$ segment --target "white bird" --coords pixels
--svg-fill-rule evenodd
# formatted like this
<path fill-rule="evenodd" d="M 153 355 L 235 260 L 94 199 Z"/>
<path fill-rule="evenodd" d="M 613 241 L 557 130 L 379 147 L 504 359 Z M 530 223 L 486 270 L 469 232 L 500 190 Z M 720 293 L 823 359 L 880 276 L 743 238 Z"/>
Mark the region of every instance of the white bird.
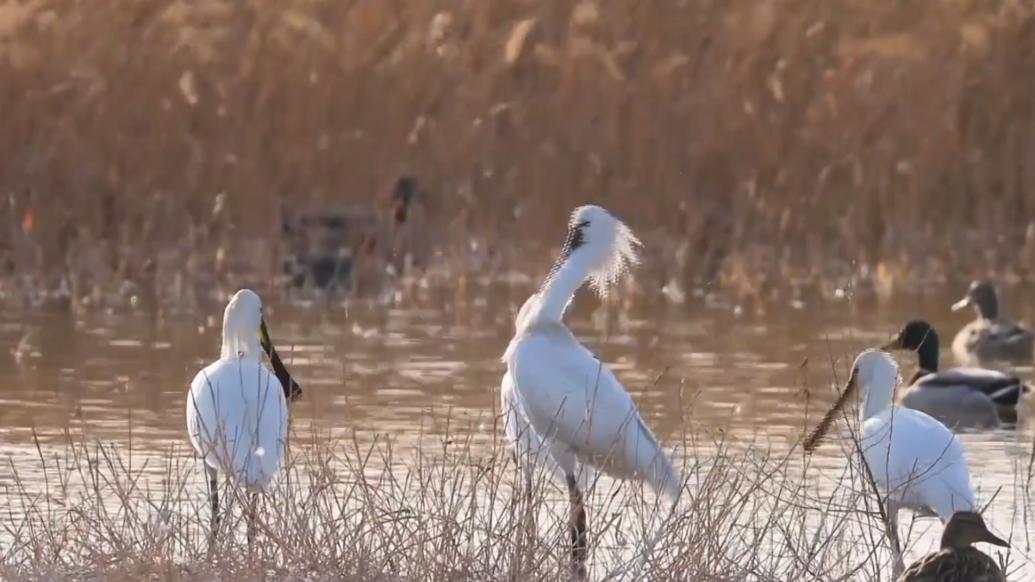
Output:
<path fill-rule="evenodd" d="M 513 379 L 509 371 L 504 374 L 501 384 L 501 408 L 504 414 L 504 425 L 507 438 L 513 450 L 518 467 L 522 470 L 527 491 L 530 495 L 532 485 L 538 476 L 537 471 L 543 471 L 555 479 L 563 481 L 565 477 L 564 472 L 550 454 L 549 449 L 542 436 L 532 428 L 519 392 L 515 388 Z M 521 330 L 524 317 L 537 299 L 537 295 L 532 295 L 523 305 L 517 315 L 515 328 Z"/>
<path fill-rule="evenodd" d="M 636 247 L 640 243 L 625 225 L 599 206 L 581 206 L 574 211 L 569 222 L 567 239 L 559 256 L 541 288 L 526 301 L 518 315 L 515 334 L 502 358 L 508 367 L 501 384 L 501 398 L 507 435 L 521 464 L 548 463 L 549 471 L 565 479 L 571 503 L 569 530 L 572 542 L 573 567 L 577 576 L 585 576 L 586 540 L 586 518 L 576 472 L 577 461 L 620 479 L 633 479 L 649 483 L 655 490 L 674 500 L 679 494 L 681 478 L 639 414 L 634 401 L 613 373 L 577 340 L 561 319 L 576 290 L 588 279 L 601 298 L 637 260 Z"/>
<path fill-rule="evenodd" d="M 889 538 L 896 558 L 896 573 L 904 569 L 898 537 L 898 511 L 905 508 L 921 512 L 933 512 L 945 525 L 956 511 L 976 511 L 969 469 L 961 444 L 954 434 L 939 421 L 920 411 L 893 405 L 894 393 L 898 380 L 898 369 L 894 360 L 885 352 L 869 348 L 858 356 L 844 391 L 835 404 L 804 444 L 805 450 L 812 453 L 835 418 L 858 388 L 861 392 L 862 405 L 859 411 L 861 430 L 859 446 L 869 474 L 884 498 Z"/>
<path fill-rule="evenodd" d="M 301 389 L 284 367 L 269 337 L 259 296 L 251 290 L 242 289 L 231 298 L 225 310 L 220 358 L 199 371 L 192 381 L 186 404 L 187 428 L 192 445 L 204 462 L 208 481 L 214 530 L 219 523 L 218 473 L 223 472 L 230 479 L 250 491 L 253 498 L 256 491 L 265 490 L 279 470 L 283 460 L 288 427 L 288 403 L 301 395 Z M 272 375 L 261 360 L 264 350 L 269 357 L 274 370 Z M 253 536 L 251 511 L 249 517 L 249 540 Z"/>

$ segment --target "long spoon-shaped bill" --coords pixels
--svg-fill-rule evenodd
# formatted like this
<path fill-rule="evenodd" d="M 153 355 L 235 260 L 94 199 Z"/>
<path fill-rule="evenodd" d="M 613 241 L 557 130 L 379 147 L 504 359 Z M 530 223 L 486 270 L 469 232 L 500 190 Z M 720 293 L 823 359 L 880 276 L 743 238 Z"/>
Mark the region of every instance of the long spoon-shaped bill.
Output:
<path fill-rule="evenodd" d="M 271 340 L 265 320 L 266 319 L 262 319 L 260 325 L 260 342 L 263 349 L 269 357 L 274 373 L 280 382 L 285 394 L 286 399 L 291 403 L 301 397 L 303 391 L 300 386 L 293 378 L 284 365 Z"/>
<path fill-rule="evenodd" d="M 807 453 L 811 454 L 826 435 L 837 416 L 853 396 L 856 391 L 858 368 L 854 367 L 841 394 L 830 410 L 826 413 L 822 419 L 816 427 L 805 440 L 803 444 L 804 449 Z"/>

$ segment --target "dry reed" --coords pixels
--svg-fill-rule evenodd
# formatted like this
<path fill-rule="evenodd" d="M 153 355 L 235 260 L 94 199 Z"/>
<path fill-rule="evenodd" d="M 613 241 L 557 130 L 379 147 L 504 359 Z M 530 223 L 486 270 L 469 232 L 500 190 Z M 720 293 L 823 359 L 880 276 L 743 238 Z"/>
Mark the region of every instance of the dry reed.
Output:
<path fill-rule="evenodd" d="M 478 2 L 330 0 L 81 3 L 9 0 L 0 5 L 0 110 L 6 113 L 0 144 L 2 299 L 38 303 L 47 294 L 108 303 L 139 296 L 165 306 L 191 305 L 224 281 L 271 281 L 280 205 L 356 202 L 373 206 L 400 173 L 414 174 L 427 190 L 428 221 L 438 265 L 463 282 L 465 273 L 517 269 L 558 231 L 568 208 L 591 199 L 615 209 L 643 234 L 652 256 L 638 283 L 651 294 L 667 283 L 731 290 L 740 301 L 762 303 L 788 294 L 829 293 L 848 284 L 885 293 L 993 273 L 1008 281 L 1030 278 L 1035 259 L 1035 190 L 1029 160 L 1034 147 L 1035 12 L 1026 3 L 961 0 L 936 3 L 833 3 L 814 0 L 643 3 L 626 0 L 531 4 L 514 0 Z M 226 207 L 215 217 L 212 208 L 221 193 Z"/>
<path fill-rule="evenodd" d="M 225 484 L 233 513 L 210 538 L 206 490 L 199 466 L 178 444 L 161 451 L 79 440 L 67 433 L 64 445 L 37 445 L 37 458 L 12 463 L 0 513 L 0 575 L 9 580 L 94 579 L 214 580 L 218 579 L 471 580 L 563 580 L 567 572 L 566 499 L 559 486 L 543 478 L 524 491 L 508 450 L 496 439 L 475 441 L 474 427 L 456 427 L 451 435 L 418 438 L 419 444 L 401 446 L 386 438 L 294 437 L 285 471 L 269 493 L 260 499 L 258 541 L 249 548 L 241 515 L 244 492 Z M 809 580 L 890 580 L 890 560 L 878 501 L 854 463 L 811 464 L 798 447 L 775 447 L 766 440 L 728 442 L 722 437 L 687 433 L 678 448 L 686 482 L 682 501 L 671 517 L 642 489 L 600 478 L 589 491 L 590 577 L 597 580 L 627 579 L 647 536 L 658 534 L 657 543 L 638 578 L 651 580 L 760 581 Z M 1018 470 L 1017 480 L 1030 508 L 1030 468 Z M 1012 532 L 1015 548 L 1032 542 L 1024 532 Z"/>

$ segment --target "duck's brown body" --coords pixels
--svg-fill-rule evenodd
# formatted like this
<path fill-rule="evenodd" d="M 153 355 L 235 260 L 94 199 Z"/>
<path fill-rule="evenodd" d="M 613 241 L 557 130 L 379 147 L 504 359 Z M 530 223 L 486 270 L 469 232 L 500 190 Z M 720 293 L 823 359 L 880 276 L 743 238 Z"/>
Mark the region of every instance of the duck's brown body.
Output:
<path fill-rule="evenodd" d="M 898 582 L 1006 582 L 1006 577 L 993 558 L 972 547 L 960 550 L 952 549 L 943 549 L 914 563 L 898 578 Z"/>
<path fill-rule="evenodd" d="M 980 281 L 973 281 L 966 296 L 951 307 L 954 312 L 969 306 L 974 308 L 978 318 L 960 330 L 952 343 L 952 351 L 960 366 L 983 367 L 1003 363 L 1027 364 L 1032 361 L 1035 344 L 1035 334 L 1021 325 L 999 317 L 999 304 L 997 292 L 991 283 Z"/>

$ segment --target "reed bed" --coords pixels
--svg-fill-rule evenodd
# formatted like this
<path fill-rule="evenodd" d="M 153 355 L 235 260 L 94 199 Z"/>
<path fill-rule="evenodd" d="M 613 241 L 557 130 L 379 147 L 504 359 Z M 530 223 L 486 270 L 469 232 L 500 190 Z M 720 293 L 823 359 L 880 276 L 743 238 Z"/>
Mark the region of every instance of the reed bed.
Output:
<path fill-rule="evenodd" d="M 458 430 L 453 434 L 425 437 L 407 446 L 383 437 L 297 437 L 291 445 L 286 469 L 271 491 L 260 499 L 258 537 L 250 547 L 245 540 L 242 508 L 247 496 L 229 483 L 222 498 L 233 508 L 216 535 L 210 536 L 205 486 L 199 465 L 179 443 L 160 451 L 66 437 L 64 443 L 37 444 L 35 457 L 12 462 L 0 502 L 0 574 L 6 580 L 259 580 L 567 580 L 566 494 L 544 477 L 527 486 L 499 439 L 475 440 L 474 431 Z M 590 577 L 594 580 L 700 580 L 705 581 L 890 580 L 890 558 L 873 486 L 849 463 L 803 458 L 799 447 L 775 447 L 766 439 L 730 442 L 724 436 L 686 433 L 677 449 L 686 480 L 682 500 L 671 513 L 638 487 L 601 479 L 593 482 L 587 499 L 590 523 Z M 1016 485 L 1025 500 L 1014 511 L 1030 512 L 1032 472 L 1019 468 Z M 1033 542 L 1025 531 L 1005 532 L 1022 554 Z M 1019 567 L 1015 554 L 1006 554 L 1006 571 Z"/>
<path fill-rule="evenodd" d="M 669 282 L 728 291 L 744 303 L 832 292 L 854 282 L 858 288 L 886 294 L 990 274 L 1006 281 L 1030 280 L 1035 263 L 1034 112 L 1034 12 L 1028 3 L 970 0 L 929 3 L 828 2 L 816 0 L 660 2 L 582 0 L 536 5 L 517 0 L 462 2 L 439 0 L 134 1 L 98 3 L 8 0 L 0 4 L 0 109 L 6 113 L 0 149 L 2 300 L 29 305 L 51 296 L 107 304 L 152 297 L 160 307 L 191 306 L 226 281 L 271 281 L 277 272 L 277 231 L 282 207 L 356 203 L 387 213 L 384 192 L 404 173 L 424 184 L 431 265 L 453 283 L 468 275 L 519 271 L 556 239 L 567 210 L 586 201 L 598 201 L 623 215 L 649 243 L 648 265 L 639 284 L 653 294 Z"/>

